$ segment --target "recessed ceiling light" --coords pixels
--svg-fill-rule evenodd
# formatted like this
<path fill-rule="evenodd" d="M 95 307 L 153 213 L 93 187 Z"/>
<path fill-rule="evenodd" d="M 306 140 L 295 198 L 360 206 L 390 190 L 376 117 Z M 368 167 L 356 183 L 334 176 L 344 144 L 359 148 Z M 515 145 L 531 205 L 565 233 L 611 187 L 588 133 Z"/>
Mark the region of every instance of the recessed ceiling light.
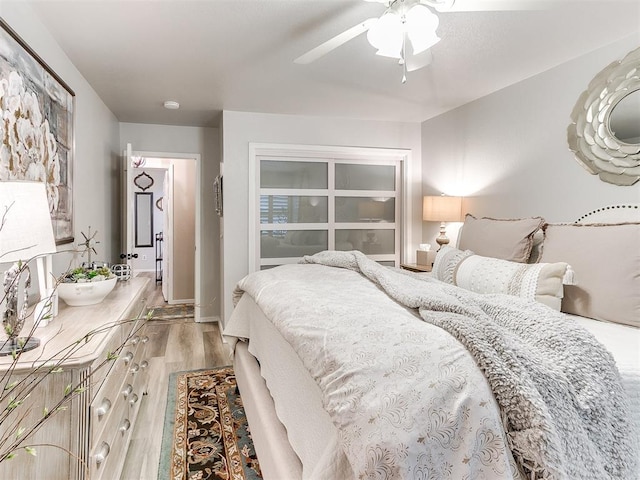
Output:
<path fill-rule="evenodd" d="M 179 106 L 180 106 L 178 102 L 168 100 L 164 102 L 164 106 L 165 108 L 174 110 L 179 108 Z"/>

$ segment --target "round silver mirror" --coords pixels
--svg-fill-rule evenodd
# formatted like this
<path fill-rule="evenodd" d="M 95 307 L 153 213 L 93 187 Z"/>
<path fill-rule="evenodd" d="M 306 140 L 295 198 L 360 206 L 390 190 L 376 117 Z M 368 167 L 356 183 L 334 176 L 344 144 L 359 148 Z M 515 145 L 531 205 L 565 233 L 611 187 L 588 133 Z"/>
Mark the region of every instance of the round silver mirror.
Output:
<path fill-rule="evenodd" d="M 598 74 L 590 83 L 586 91 L 581 94 L 571 114 L 572 122 L 567 129 L 569 148 L 573 151 L 578 162 L 591 174 L 598 175 L 601 180 L 618 185 L 632 185 L 640 179 L 640 105 L 640 47 L 629 53 L 620 61 L 613 62 Z"/>

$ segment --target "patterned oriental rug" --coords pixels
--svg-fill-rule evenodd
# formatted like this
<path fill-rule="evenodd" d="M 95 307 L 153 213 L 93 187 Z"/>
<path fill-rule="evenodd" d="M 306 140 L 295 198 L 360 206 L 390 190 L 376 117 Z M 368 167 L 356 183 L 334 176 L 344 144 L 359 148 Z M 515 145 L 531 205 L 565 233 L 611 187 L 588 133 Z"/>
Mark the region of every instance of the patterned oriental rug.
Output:
<path fill-rule="evenodd" d="M 220 368 L 174 373 L 170 375 L 158 479 L 163 480 L 258 480 L 262 478 L 232 366 Z"/>

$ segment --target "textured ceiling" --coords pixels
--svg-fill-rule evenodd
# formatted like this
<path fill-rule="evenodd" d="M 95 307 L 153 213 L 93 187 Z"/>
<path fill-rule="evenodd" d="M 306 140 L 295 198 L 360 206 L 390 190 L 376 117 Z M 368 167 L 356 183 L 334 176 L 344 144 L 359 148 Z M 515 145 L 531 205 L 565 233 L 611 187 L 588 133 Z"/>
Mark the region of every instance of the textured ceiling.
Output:
<path fill-rule="evenodd" d="M 407 84 L 401 84 L 402 71 L 394 60 L 376 56 L 363 34 L 310 65 L 296 65 L 293 60 L 310 49 L 367 18 L 379 16 L 385 10 L 381 4 L 356 0 L 77 0 L 27 0 L 35 12 L 85 78 L 121 122 L 203 126 L 217 125 L 222 110 L 412 121 L 422 121 L 634 33 L 640 38 L 640 1 L 540 0 L 458 0 L 459 9 L 471 4 L 486 11 L 439 13 L 441 40 L 433 49 L 433 64 L 409 74 Z M 181 109 L 169 112 L 161 106 L 166 99 L 180 101 Z M 509 3 L 511 11 L 490 10 Z M 549 7 L 535 10 L 526 9 L 532 5 Z"/>

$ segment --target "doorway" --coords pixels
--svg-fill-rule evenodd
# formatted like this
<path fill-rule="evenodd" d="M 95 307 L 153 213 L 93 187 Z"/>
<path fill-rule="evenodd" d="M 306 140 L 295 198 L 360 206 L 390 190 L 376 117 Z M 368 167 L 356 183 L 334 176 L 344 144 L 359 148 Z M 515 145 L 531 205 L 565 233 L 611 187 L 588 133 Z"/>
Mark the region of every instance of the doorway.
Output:
<path fill-rule="evenodd" d="M 127 192 L 125 222 L 123 240 L 127 261 L 133 272 L 155 272 L 157 283 L 161 283 L 164 299 L 170 304 L 194 303 L 194 320 L 200 321 L 199 297 L 200 275 L 199 241 L 200 217 L 200 196 L 196 194 L 200 189 L 200 156 L 196 154 L 185 154 L 133 151 L 128 144 L 125 162 Z M 136 197 L 143 193 L 151 194 L 153 215 L 145 222 L 149 215 L 141 215 L 136 209 Z M 136 238 L 150 238 L 153 242 L 141 244 L 136 242 Z M 142 235 L 140 229 L 146 230 Z"/>

